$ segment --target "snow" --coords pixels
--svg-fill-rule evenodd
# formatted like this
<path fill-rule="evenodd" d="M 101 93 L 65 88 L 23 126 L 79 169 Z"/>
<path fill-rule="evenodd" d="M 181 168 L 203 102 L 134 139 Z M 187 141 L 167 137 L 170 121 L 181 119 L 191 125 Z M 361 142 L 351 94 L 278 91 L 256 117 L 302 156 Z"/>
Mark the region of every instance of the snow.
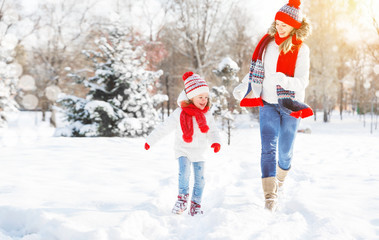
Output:
<path fill-rule="evenodd" d="M 156 94 L 152 96 L 152 99 L 155 105 L 156 105 L 160 104 L 169 100 L 168 95 L 164 94 Z"/>
<path fill-rule="evenodd" d="M 116 118 L 112 105 L 105 101 L 93 100 L 94 101 L 90 101 L 85 105 L 84 109 L 89 112 L 91 118 L 97 118 L 99 114 L 96 112 L 100 109 L 106 112 L 111 118 Z"/>
<path fill-rule="evenodd" d="M 221 62 L 220 62 L 218 66 L 218 70 L 221 72 L 224 68 L 228 66 L 233 70 L 237 72 L 239 69 L 238 64 L 229 57 L 224 58 Z"/>
<path fill-rule="evenodd" d="M 144 138 L 67 138 L 51 137 L 55 130 L 46 122 L 42 122 L 40 112 L 21 112 L 10 115 L 9 130 L 0 129 L 0 239 L 9 240 L 76 239 L 80 240 L 159 239 L 291 239 L 379 239 L 379 173 L 378 162 L 379 129 L 370 134 L 370 121 L 363 128 L 363 118 L 346 114 L 343 121 L 335 112 L 330 123 L 323 123 L 321 113 L 315 123 L 312 118 L 303 120 L 302 125 L 312 129 L 312 134 L 297 134 L 292 168 L 280 197 L 280 208 L 275 214 L 264 210 L 263 196 L 260 177 L 260 148 L 259 125 L 247 115 L 237 115 L 230 146 L 225 145 L 226 135 L 219 154 L 211 153 L 206 166 L 206 183 L 202 205 L 205 215 L 196 217 L 185 214 L 180 216 L 171 214 L 177 192 L 177 164 L 173 152 L 173 135 L 169 135 L 148 151 L 143 148 Z"/>

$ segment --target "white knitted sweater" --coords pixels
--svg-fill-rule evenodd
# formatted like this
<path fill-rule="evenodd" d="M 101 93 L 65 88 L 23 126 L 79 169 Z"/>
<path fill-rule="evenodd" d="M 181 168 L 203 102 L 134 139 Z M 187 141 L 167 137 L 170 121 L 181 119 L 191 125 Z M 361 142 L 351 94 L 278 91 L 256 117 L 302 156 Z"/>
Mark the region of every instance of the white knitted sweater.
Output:
<path fill-rule="evenodd" d="M 205 115 L 206 119 L 209 129 L 207 133 L 203 133 L 201 132 L 195 119 L 193 116 L 193 125 L 194 133 L 192 137 L 193 139 L 191 143 L 185 143 L 182 137 L 183 133 L 181 128 L 180 119 L 180 115 L 183 110 L 179 107 L 171 113 L 171 114 L 166 120 L 155 128 L 151 134 L 147 137 L 146 142 L 151 146 L 152 146 L 170 132 L 175 131 L 175 138 L 174 147 L 175 157 L 178 158 L 182 156 L 185 156 L 192 162 L 206 161 L 206 153 L 212 150 L 210 146 L 214 143 L 221 143 L 220 137 L 214 119 L 212 115 L 209 110 Z M 180 102 L 187 99 L 183 91 L 178 98 L 178 103 L 180 106 Z"/>
<path fill-rule="evenodd" d="M 263 58 L 265 72 L 265 76 L 263 82 L 263 86 L 261 96 L 262 99 L 267 102 L 273 104 L 278 104 L 278 98 L 276 90 L 276 85 L 280 85 L 283 89 L 294 91 L 295 93 L 295 99 L 301 102 L 304 102 L 305 94 L 305 89 L 309 83 L 309 70 L 310 66 L 309 51 L 309 47 L 303 43 L 298 53 L 294 75 L 294 77 L 288 77 L 281 73 L 276 72 L 277 61 L 279 56 L 279 46 L 274 42 L 276 41 L 272 41 L 268 44 L 264 53 Z M 247 90 L 248 86 L 248 80 L 249 74 L 247 74 L 242 81 L 234 90 L 233 94 L 236 99 L 241 100 L 244 96 Z"/>

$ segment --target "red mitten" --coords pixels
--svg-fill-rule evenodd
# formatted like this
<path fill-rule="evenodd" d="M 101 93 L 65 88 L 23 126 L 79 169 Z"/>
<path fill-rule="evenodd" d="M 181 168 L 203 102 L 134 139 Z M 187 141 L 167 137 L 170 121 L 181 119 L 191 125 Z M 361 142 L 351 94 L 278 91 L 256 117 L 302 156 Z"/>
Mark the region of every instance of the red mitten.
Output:
<path fill-rule="evenodd" d="M 149 150 L 150 147 L 148 143 L 145 143 L 145 146 L 144 146 L 146 150 Z"/>
<path fill-rule="evenodd" d="M 263 102 L 261 98 L 246 98 L 242 99 L 240 103 L 240 107 L 255 107 L 262 106 L 262 107 L 264 106 Z"/>
<path fill-rule="evenodd" d="M 222 146 L 218 143 L 213 143 L 211 146 L 211 148 L 214 148 L 214 152 L 216 153 L 219 152 L 219 151 L 221 147 Z"/>

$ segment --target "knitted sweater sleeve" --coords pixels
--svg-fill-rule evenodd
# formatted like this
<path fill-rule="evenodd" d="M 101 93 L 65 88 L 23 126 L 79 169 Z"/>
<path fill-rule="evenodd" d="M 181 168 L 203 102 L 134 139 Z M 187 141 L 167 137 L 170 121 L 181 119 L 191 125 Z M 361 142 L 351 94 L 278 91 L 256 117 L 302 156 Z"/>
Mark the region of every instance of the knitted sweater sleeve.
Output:
<path fill-rule="evenodd" d="M 309 82 L 309 80 L 310 56 L 309 58 L 310 52 L 309 47 L 305 44 L 303 44 L 299 51 L 297 59 L 296 64 L 294 75 L 294 77 L 288 77 L 283 74 L 282 73 L 282 78 L 279 82 L 282 87 L 287 90 L 296 91 L 304 91 L 307 86 L 308 86 Z"/>
<path fill-rule="evenodd" d="M 179 117 L 181 112 L 181 108 L 177 108 L 165 121 L 158 125 L 156 127 L 148 136 L 145 141 L 151 146 L 158 142 L 158 141 L 171 132 L 176 129 L 176 126 L 179 122 Z"/>
<path fill-rule="evenodd" d="M 210 116 L 207 120 L 207 123 L 209 127 L 209 130 L 207 134 L 208 140 L 208 141 L 210 144 L 217 143 L 221 144 L 221 140 L 218 129 L 216 125 L 213 117 L 211 113 Z"/>

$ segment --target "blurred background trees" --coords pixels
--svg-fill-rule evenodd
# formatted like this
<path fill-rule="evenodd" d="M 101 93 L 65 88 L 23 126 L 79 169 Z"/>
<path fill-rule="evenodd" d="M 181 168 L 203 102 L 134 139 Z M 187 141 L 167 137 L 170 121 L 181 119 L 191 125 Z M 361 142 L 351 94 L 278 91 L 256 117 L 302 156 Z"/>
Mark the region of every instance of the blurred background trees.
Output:
<path fill-rule="evenodd" d="M 306 12 L 312 22 L 313 32 L 308 41 L 311 51 L 310 85 L 307 89 L 307 101 L 311 104 L 314 109 L 322 110 L 323 114 L 323 120 L 328 123 L 330 112 L 335 109 L 339 109 L 342 119 L 342 111 L 347 110 L 363 114 L 369 111 L 367 107 L 375 92 L 379 90 L 378 85 L 379 77 L 375 75 L 374 69 L 379 63 L 373 56 L 378 55 L 378 36 L 375 25 L 379 15 L 378 14 L 379 7 L 377 1 L 339 0 L 324 0 L 320 1 L 309 1 L 305 3 Z"/>
<path fill-rule="evenodd" d="M 94 40 L 105 35 L 108 27 L 120 22 L 129 34 L 136 35 L 141 40 L 135 44 L 143 46 L 146 53 L 146 71 L 163 70 L 163 75 L 153 83 L 149 89 L 151 95 L 159 94 L 168 96 L 168 101 L 155 106 L 168 115 L 177 105 L 176 99 L 183 86 L 181 75 L 187 71 L 193 71 L 203 75 L 211 87 L 223 85 L 222 80 L 212 72 L 224 58 L 229 57 L 241 68 L 235 75 L 241 80 L 248 71 L 251 56 L 257 42 L 267 30 L 274 18 L 276 11 L 288 1 L 277 0 L 264 3 L 260 1 L 195 0 L 162 0 L 120 1 L 86 0 L 78 2 L 73 0 L 48 1 L 0 0 L 0 21 L 1 47 L 0 55 L 1 101 L 1 118 L 5 119 L 5 113 L 8 109 L 53 111 L 59 94 L 63 93 L 80 97 L 85 97 L 90 89 L 67 75 L 79 71 L 88 78 L 96 75 L 91 67 L 93 63 L 82 54 L 83 50 L 99 50 Z M 375 0 L 322 0 L 318 1 L 303 1 L 302 10 L 311 19 L 314 33 L 306 41 L 311 50 L 310 84 L 307 89 L 306 102 L 321 113 L 324 121 L 329 122 L 331 110 L 348 111 L 360 114 L 371 112 L 377 113 L 377 105 L 379 86 L 379 3 Z"/>

